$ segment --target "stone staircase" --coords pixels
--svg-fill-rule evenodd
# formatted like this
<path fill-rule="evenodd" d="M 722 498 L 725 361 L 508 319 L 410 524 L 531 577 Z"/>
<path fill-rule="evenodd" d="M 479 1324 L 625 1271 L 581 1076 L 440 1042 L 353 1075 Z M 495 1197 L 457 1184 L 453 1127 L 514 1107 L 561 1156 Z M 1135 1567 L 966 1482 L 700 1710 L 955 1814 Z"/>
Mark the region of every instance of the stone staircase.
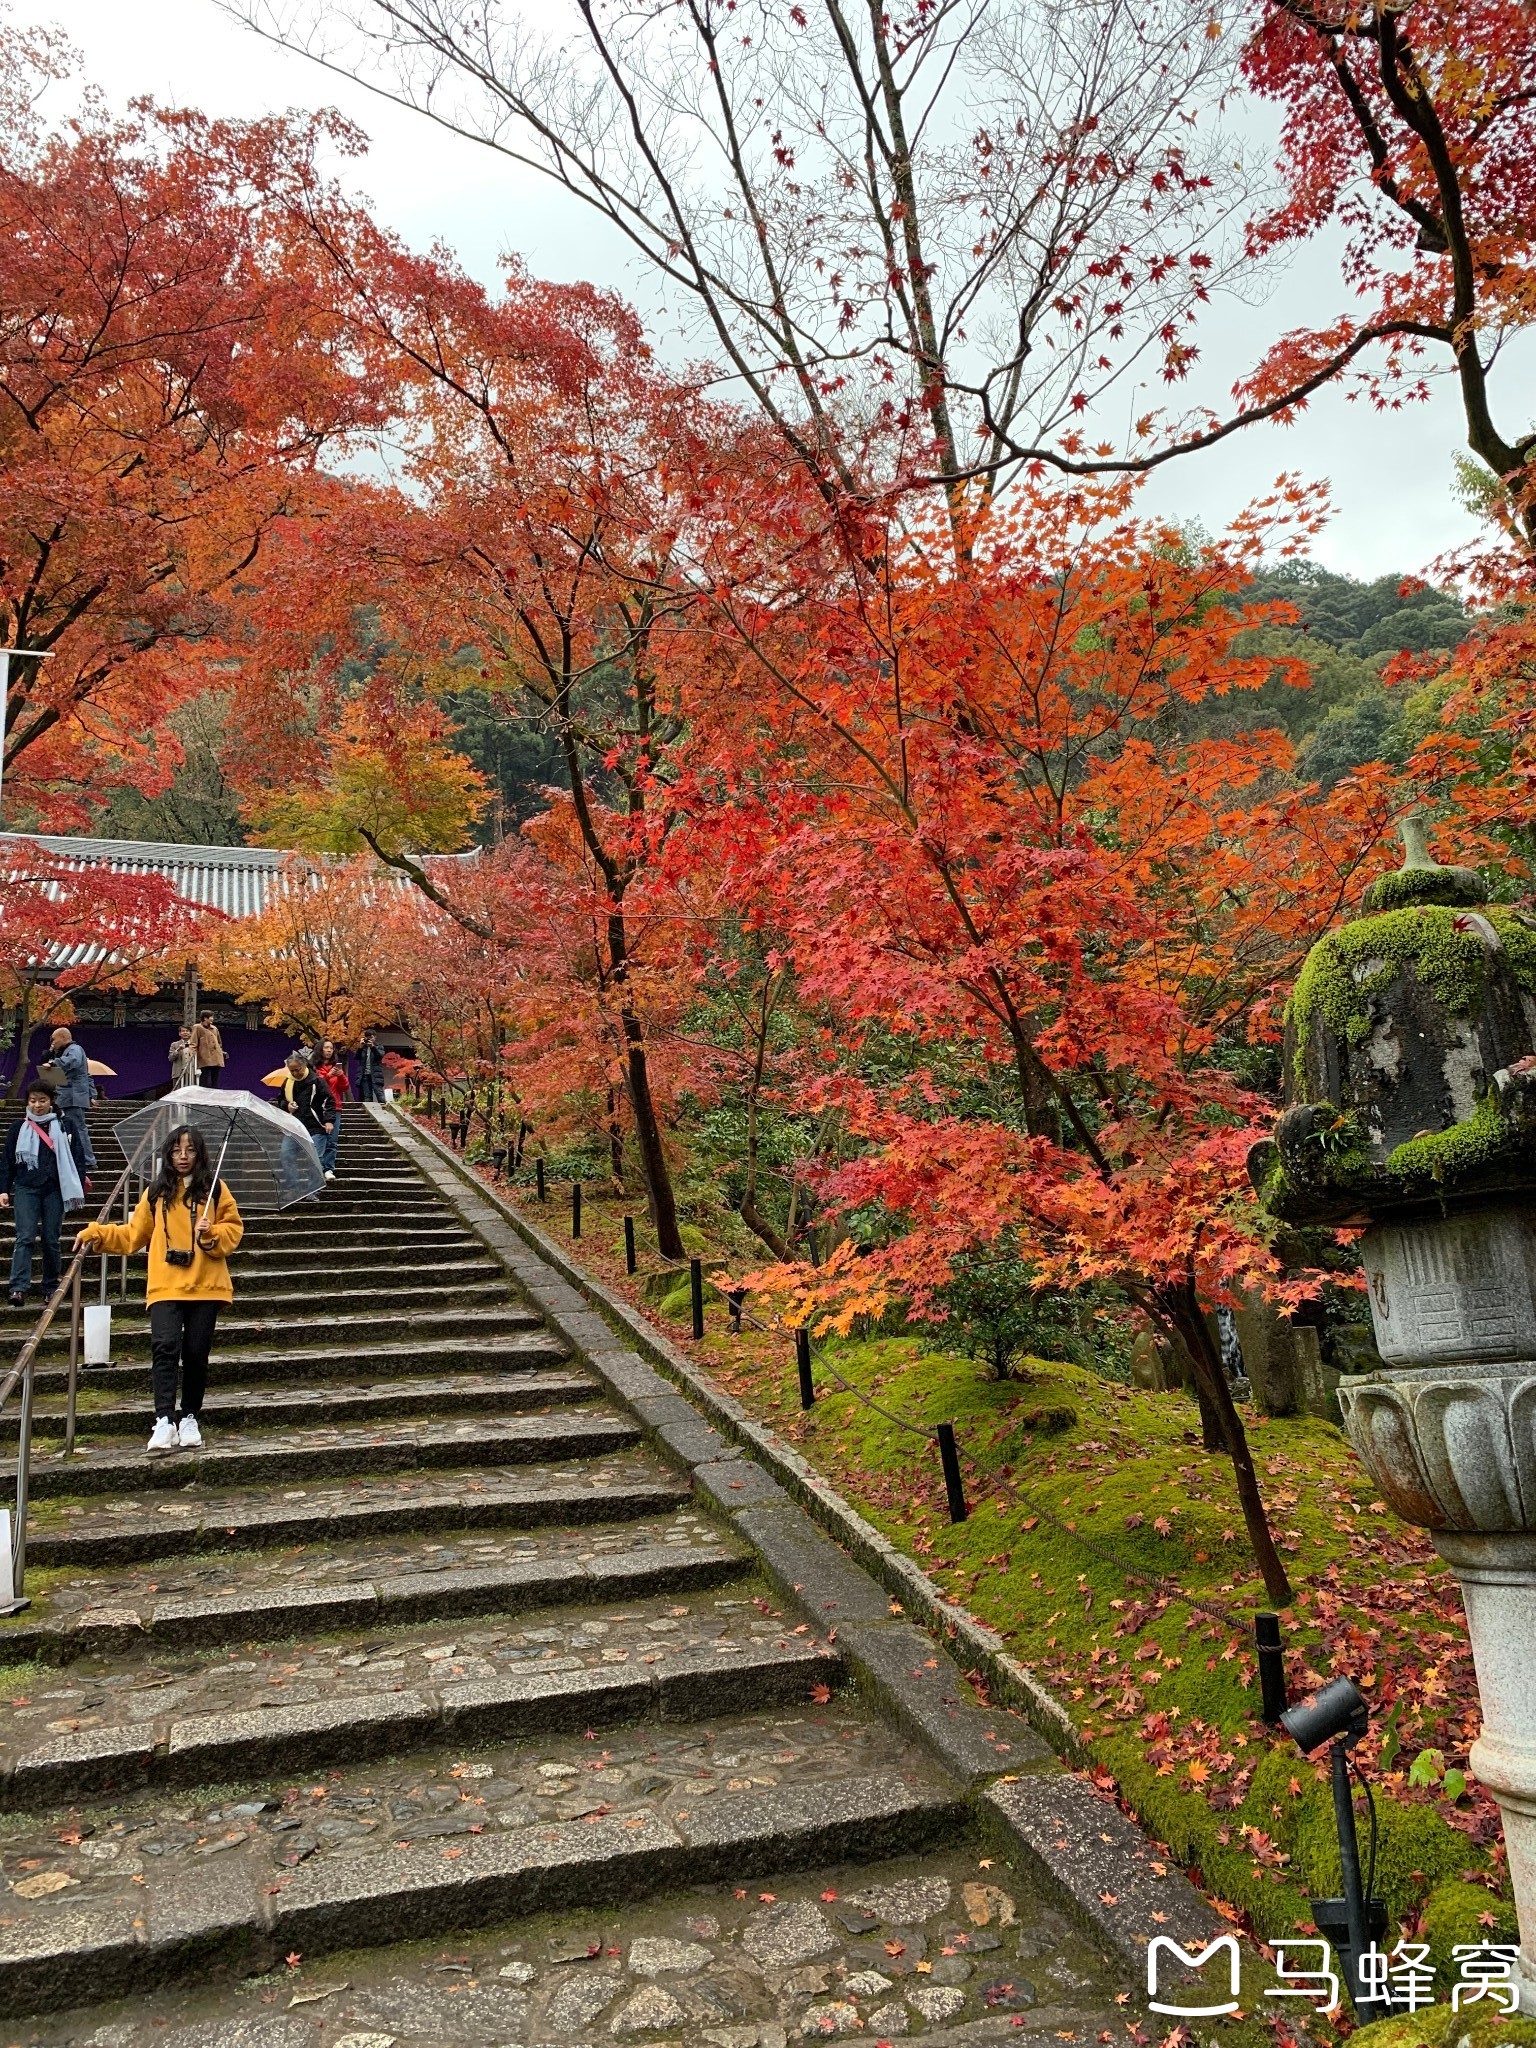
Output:
<path fill-rule="evenodd" d="M 753 1465 L 720 1465 L 705 1420 L 678 1399 L 624 1398 L 617 1339 L 574 1314 L 557 1335 L 498 1251 L 391 1116 L 348 1107 L 336 1182 L 319 1205 L 249 1220 L 214 1358 L 203 1451 L 148 1458 L 148 1336 L 139 1260 L 114 1320 L 113 1364 L 83 1375 L 78 1456 L 61 1458 L 67 1331 L 52 1333 L 39 1362 L 27 1611 L 0 1625 L 0 2010 L 14 2039 L 109 2048 L 373 2048 L 643 2040 L 747 2048 L 850 2032 L 952 2041 L 1087 2039 L 1113 2024 L 1126 1964 L 1048 1903 L 982 1788 L 1045 1762 L 1024 1724 L 976 1707 L 945 1660 Z M 15 1401 L 0 1419 L 4 1498 L 14 1486 Z M 110 1114 L 97 1110 L 98 1188 L 110 1184 Z M 8 1313 L 0 1344 L 12 1356 L 36 1312 Z M 875 1641 L 904 1669 L 885 1687 Z"/>

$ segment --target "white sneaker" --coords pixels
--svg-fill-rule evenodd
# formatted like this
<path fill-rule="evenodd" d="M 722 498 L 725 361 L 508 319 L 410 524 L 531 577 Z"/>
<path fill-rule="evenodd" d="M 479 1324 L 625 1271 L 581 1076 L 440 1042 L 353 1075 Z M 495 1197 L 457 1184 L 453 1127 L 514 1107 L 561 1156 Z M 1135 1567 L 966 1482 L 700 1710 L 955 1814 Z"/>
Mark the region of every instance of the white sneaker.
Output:
<path fill-rule="evenodd" d="M 178 1441 L 181 1448 L 203 1448 L 203 1440 L 197 1418 L 187 1414 L 180 1421 L 178 1432 Z"/>
<path fill-rule="evenodd" d="M 177 1427 L 169 1417 L 161 1417 L 156 1420 L 147 1445 L 147 1449 L 150 1453 L 171 1451 L 178 1448 L 179 1442 Z"/>
<path fill-rule="evenodd" d="M 336 1176 L 334 1170 L 325 1170 L 324 1177 L 327 1183 L 335 1182 Z"/>

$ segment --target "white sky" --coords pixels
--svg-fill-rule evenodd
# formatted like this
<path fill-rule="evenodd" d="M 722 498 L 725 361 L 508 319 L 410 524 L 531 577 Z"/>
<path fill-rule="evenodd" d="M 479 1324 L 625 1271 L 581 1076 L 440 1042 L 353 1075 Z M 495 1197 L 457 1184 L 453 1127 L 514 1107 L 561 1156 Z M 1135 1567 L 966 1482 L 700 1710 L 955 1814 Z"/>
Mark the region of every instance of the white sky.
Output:
<path fill-rule="evenodd" d="M 419 247 L 441 238 L 471 271 L 490 282 L 501 250 L 516 250 L 536 273 L 562 280 L 588 278 L 622 290 L 644 309 L 653 309 L 653 286 L 616 235 L 579 203 L 483 146 L 467 142 L 241 30 L 207 0 L 14 0 L 17 19 L 60 23 L 83 53 L 88 74 L 116 105 L 139 93 L 229 116 L 252 116 L 296 106 L 336 105 L 373 138 L 369 156 L 350 170 L 351 181 L 372 198 L 382 219 Z M 1420 569 L 1475 529 L 1452 495 L 1452 452 L 1461 445 L 1461 418 L 1453 391 L 1442 381 L 1429 405 L 1384 419 L 1336 394 L 1319 398 L 1297 426 L 1257 428 L 1162 472 L 1148 494 L 1157 508 L 1217 530 L 1247 500 L 1267 490 L 1281 470 L 1328 481 L 1338 514 L 1314 551 L 1327 565 L 1362 577 Z M 1201 344 L 1222 390 L 1264 347 L 1276 327 L 1290 328 L 1339 310 L 1337 278 L 1321 249 L 1294 265 L 1262 307 L 1213 307 Z"/>

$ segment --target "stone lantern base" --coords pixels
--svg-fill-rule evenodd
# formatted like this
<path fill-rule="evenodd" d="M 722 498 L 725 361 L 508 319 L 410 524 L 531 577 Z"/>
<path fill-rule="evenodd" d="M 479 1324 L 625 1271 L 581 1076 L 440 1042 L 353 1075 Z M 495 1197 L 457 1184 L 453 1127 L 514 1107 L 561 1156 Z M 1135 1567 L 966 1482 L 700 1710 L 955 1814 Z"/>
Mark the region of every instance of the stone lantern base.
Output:
<path fill-rule="evenodd" d="M 1469 1757 L 1472 1772 L 1500 1806 L 1514 1897 L 1521 1908 L 1536 1900 L 1536 1535 L 1434 1532 L 1433 1541 L 1458 1578 L 1467 1615 L 1482 1706 L 1483 1727 Z M 1530 1912 L 1522 1910 L 1519 1977 L 1522 2013 L 1536 2017 L 1536 1925 Z"/>
<path fill-rule="evenodd" d="M 1522 2011 L 1536 2016 L 1536 1210 L 1523 1203 L 1478 1205 L 1443 1217 L 1376 1224 L 1360 1243 L 1377 1339 L 1387 1369 L 1341 1382 L 1340 1401 L 1348 1437 L 1392 1505 L 1407 1521 L 1425 1529 L 1460 1582 L 1481 1697 L 1483 1728 L 1468 1761 L 1501 1810 L 1522 1942 L 1519 1971 Z"/>

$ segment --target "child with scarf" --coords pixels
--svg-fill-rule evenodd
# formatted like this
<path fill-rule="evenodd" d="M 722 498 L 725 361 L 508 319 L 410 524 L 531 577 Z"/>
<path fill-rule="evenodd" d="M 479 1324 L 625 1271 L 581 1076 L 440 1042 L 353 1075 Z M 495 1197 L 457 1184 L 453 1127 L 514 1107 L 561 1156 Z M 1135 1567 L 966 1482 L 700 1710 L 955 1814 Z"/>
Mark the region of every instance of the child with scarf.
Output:
<path fill-rule="evenodd" d="M 25 1116 L 8 1130 L 0 1160 L 0 1207 L 15 1209 L 15 1240 L 9 1284 L 9 1305 L 24 1308 L 32 1282 L 34 1247 L 40 1239 L 44 1294 L 51 1296 L 61 1276 L 60 1237 L 64 1212 L 83 1203 L 84 1189 L 65 1128 L 55 1109 L 54 1090 L 48 1083 L 36 1079 L 28 1089 Z"/>

